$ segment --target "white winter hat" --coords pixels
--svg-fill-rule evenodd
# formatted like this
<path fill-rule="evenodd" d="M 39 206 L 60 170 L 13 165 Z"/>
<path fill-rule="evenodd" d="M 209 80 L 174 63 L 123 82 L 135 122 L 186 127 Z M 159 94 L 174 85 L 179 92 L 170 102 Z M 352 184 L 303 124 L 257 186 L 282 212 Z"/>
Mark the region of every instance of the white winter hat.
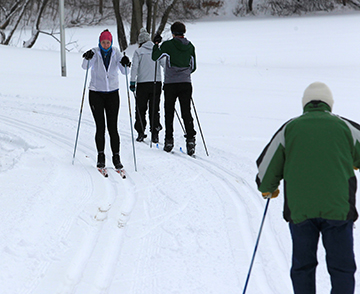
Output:
<path fill-rule="evenodd" d="M 302 105 L 304 109 L 305 105 L 311 101 L 321 101 L 329 105 L 331 109 L 332 110 L 334 102 L 332 94 L 328 86 L 325 84 L 321 82 L 314 82 L 307 87 L 304 92 L 302 100 Z"/>
<path fill-rule="evenodd" d="M 148 41 L 150 41 L 150 35 L 146 30 L 145 28 L 141 28 L 140 31 L 138 38 L 138 42 L 140 45 Z"/>

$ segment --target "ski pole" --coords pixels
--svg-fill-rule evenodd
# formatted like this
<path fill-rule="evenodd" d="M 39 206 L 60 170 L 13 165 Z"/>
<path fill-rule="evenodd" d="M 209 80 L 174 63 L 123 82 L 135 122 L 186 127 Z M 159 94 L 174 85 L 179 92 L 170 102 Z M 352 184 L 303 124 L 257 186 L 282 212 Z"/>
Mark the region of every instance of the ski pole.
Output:
<path fill-rule="evenodd" d="M 125 68 L 126 84 L 128 100 L 129 112 L 130 121 L 130 125 L 132 141 L 133 152 L 134 162 L 134 166 L 136 172 L 137 170 L 136 162 L 135 147 L 134 143 L 133 128 L 132 120 L 131 109 L 131 105 L 129 91 L 129 86 L 127 72 L 127 67 L 125 64 Z M 124 51 L 124 55 L 125 57 L 125 53 Z"/>
<path fill-rule="evenodd" d="M 73 155 L 72 164 L 73 166 L 74 164 L 75 157 L 77 145 L 79 133 L 80 128 L 80 124 L 82 113 L 84 101 L 84 98 L 86 89 L 86 85 L 88 73 L 89 66 L 90 60 L 88 60 L 86 72 L 84 85 L 82 97 L 82 101 L 81 104 L 79 117 L 77 131 L 75 143 Z"/>
<path fill-rule="evenodd" d="M 154 80 L 153 97 L 153 104 L 151 118 L 151 136 L 153 135 L 155 122 L 154 123 L 155 113 L 155 107 L 156 89 L 156 85 L 157 67 L 157 61 L 155 61 L 155 67 Z M 152 139 L 151 137 L 150 144 L 150 148 L 152 148 Z"/>
<path fill-rule="evenodd" d="M 209 155 L 205 141 L 204 137 L 200 123 L 196 109 L 194 101 L 192 97 L 191 96 L 191 100 L 193 105 L 194 111 L 197 121 L 201 135 L 204 146 L 207 156 L 209 156 Z"/>
<path fill-rule="evenodd" d="M 243 293 L 244 294 L 246 293 L 246 291 L 250 276 L 252 268 L 257 250 L 260 238 L 260 237 L 265 219 L 265 218 L 268 208 L 270 200 L 270 197 L 267 201 L 264 212 L 261 224 L 258 235 L 254 250 L 247 277 L 244 288 Z"/>

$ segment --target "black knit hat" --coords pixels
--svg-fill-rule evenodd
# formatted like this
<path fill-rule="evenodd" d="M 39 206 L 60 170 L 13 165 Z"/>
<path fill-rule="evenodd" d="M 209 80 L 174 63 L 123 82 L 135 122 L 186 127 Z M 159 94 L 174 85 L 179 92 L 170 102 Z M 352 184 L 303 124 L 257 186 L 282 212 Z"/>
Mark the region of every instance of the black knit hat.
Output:
<path fill-rule="evenodd" d="M 185 34 L 186 30 L 186 28 L 184 24 L 180 22 L 176 22 L 172 24 L 171 29 L 172 34 L 174 34 L 176 36 L 183 36 Z"/>

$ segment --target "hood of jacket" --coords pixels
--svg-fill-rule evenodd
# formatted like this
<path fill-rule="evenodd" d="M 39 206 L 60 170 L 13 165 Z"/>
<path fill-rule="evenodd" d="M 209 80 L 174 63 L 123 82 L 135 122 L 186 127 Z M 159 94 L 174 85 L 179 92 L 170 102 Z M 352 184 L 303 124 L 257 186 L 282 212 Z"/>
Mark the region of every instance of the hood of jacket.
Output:
<path fill-rule="evenodd" d="M 174 46 L 179 50 L 182 51 L 186 51 L 190 49 L 191 48 L 191 44 L 190 41 L 185 38 L 181 37 L 175 37 L 173 38 L 174 42 Z"/>
<path fill-rule="evenodd" d="M 144 43 L 139 47 L 142 48 L 143 48 L 147 50 L 152 51 L 152 49 L 154 45 L 155 44 L 151 41 L 148 41 Z"/>

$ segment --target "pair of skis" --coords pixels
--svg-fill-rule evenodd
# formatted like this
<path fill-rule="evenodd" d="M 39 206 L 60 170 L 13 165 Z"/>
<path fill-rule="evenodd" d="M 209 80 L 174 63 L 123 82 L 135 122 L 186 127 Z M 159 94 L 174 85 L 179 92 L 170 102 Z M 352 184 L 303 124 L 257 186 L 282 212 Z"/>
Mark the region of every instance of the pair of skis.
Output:
<path fill-rule="evenodd" d="M 125 169 L 123 168 L 119 169 L 115 169 L 115 170 L 124 180 L 126 177 Z M 107 168 L 97 168 L 100 173 L 105 177 L 108 177 L 108 172 Z"/>

